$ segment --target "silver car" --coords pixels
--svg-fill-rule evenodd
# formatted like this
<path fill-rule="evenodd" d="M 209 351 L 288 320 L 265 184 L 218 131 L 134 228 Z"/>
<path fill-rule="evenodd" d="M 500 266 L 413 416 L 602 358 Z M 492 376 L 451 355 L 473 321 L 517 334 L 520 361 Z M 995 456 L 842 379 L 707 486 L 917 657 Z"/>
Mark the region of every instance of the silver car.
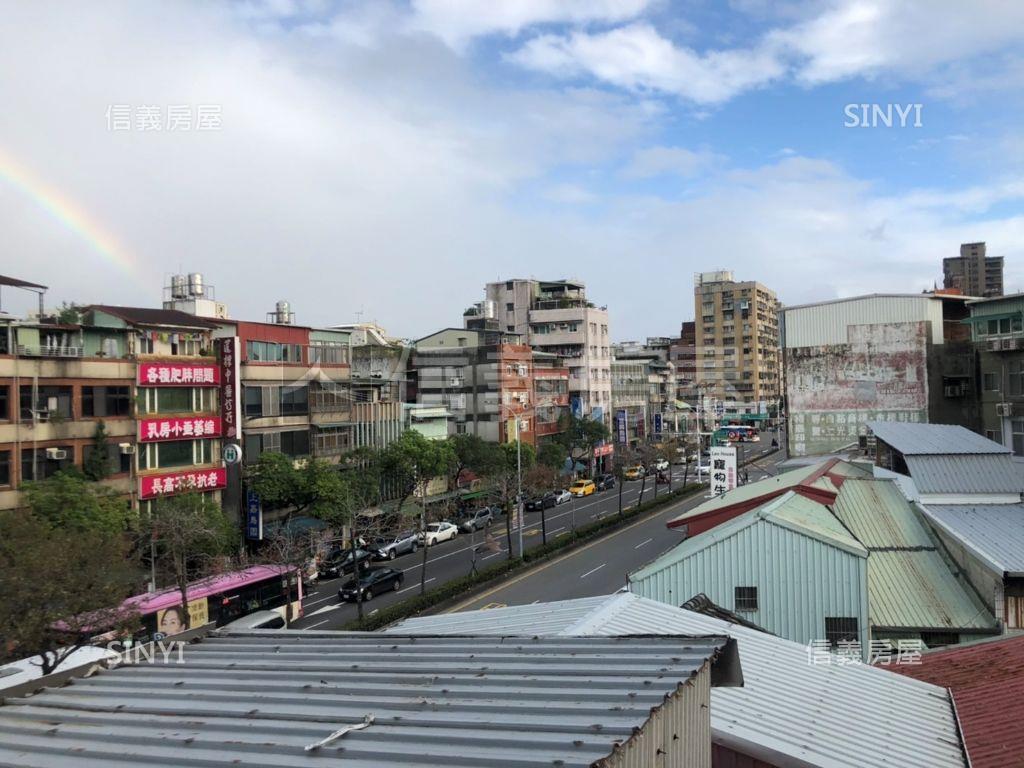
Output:
<path fill-rule="evenodd" d="M 415 531 L 403 531 L 393 536 L 387 537 L 378 537 L 374 543 L 373 558 L 379 560 L 393 560 L 399 555 L 416 552 L 418 547 L 418 538 Z"/>

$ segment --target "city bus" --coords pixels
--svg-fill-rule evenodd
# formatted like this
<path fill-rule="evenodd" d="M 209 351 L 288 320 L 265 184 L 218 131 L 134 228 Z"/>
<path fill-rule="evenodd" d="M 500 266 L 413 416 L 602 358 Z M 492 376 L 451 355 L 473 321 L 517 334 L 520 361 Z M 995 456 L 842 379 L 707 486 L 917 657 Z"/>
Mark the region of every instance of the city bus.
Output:
<path fill-rule="evenodd" d="M 123 608 L 139 614 L 141 628 L 135 635 L 135 639 L 143 642 L 173 635 L 186 630 L 185 611 L 188 616 L 188 627 L 193 628 L 212 623 L 219 627 L 255 611 L 274 610 L 287 620 L 295 620 L 302 615 L 303 584 L 298 570 L 293 567 L 266 565 L 255 565 L 244 569 L 209 577 L 189 584 L 187 592 L 188 603 L 183 609 L 180 591 L 177 586 L 131 597 L 123 603 Z M 290 608 L 290 616 L 285 614 Z"/>

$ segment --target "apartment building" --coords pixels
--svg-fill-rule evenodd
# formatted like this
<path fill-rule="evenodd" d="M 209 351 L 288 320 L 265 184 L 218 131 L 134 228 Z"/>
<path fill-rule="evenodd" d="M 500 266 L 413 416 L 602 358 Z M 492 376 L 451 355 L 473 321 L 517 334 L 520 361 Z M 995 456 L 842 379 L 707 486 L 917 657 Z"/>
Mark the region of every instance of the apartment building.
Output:
<path fill-rule="evenodd" d="M 978 362 L 977 380 L 980 384 L 977 394 L 980 412 L 980 431 L 988 438 L 1011 449 L 1016 456 L 1024 456 L 1024 293 L 969 301 L 971 338 L 974 343 Z"/>
<path fill-rule="evenodd" d="M 612 397 L 616 442 L 627 442 L 632 445 L 647 438 L 659 440 L 676 432 L 678 419 L 676 407 L 677 385 L 674 363 L 670 362 L 671 350 L 677 340 L 669 337 L 650 337 L 643 343 L 628 341 L 613 345 L 612 378 Z"/>
<path fill-rule="evenodd" d="M 993 257 L 987 256 L 986 242 L 961 244 L 959 257 L 947 257 L 943 259 L 943 282 L 946 289 L 958 290 L 966 296 L 979 297 L 1001 297 L 1004 291 L 1004 260 L 1002 256 Z"/>
<path fill-rule="evenodd" d="M 515 279 L 490 283 L 485 286 L 484 313 L 491 312 L 501 331 L 520 335 L 528 345 L 537 350 L 553 354 L 563 359 L 569 370 L 569 387 L 570 407 L 575 414 L 602 420 L 610 426 L 611 394 L 611 347 L 607 307 L 598 306 L 587 298 L 585 284 L 574 281 L 542 281 L 530 279 Z"/>
<path fill-rule="evenodd" d="M 222 370 L 212 345 L 213 324 L 175 310 L 96 305 L 79 310 L 66 310 L 58 317 L 42 315 L 28 319 L 3 318 L 0 322 L 0 509 L 19 506 L 21 489 L 26 482 L 44 479 L 69 466 L 83 467 L 97 444 L 95 436 L 100 421 L 106 430 L 107 474 L 104 483 L 124 494 L 133 508 L 145 508 L 154 498 L 197 489 L 218 504 L 227 479 L 221 458 L 222 419 L 217 396 Z"/>
<path fill-rule="evenodd" d="M 711 401 L 723 414 L 766 413 L 774 409 L 780 395 L 779 303 L 774 292 L 756 281 L 736 282 L 731 270 L 695 274 L 695 328 L 696 386 L 701 397 Z"/>
<path fill-rule="evenodd" d="M 491 442 L 509 442 L 516 439 L 517 431 L 521 440 L 534 446 L 558 432 L 560 417 L 569 407 L 569 372 L 557 356 L 537 352 L 523 342 L 519 334 L 502 331 L 462 328 L 447 328 L 416 341 L 410 364 L 410 373 L 415 382 L 413 390 L 417 403 L 424 406 L 446 407 L 451 416 L 451 427 L 455 434 L 474 434 Z"/>

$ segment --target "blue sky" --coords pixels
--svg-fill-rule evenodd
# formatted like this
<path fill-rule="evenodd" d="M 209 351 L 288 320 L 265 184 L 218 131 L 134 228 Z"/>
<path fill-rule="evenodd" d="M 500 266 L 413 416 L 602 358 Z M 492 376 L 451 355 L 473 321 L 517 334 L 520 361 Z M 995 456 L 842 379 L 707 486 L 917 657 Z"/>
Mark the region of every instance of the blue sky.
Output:
<path fill-rule="evenodd" d="M 671 333 L 692 316 L 692 273 L 722 267 L 764 282 L 791 304 L 869 292 L 922 290 L 941 277 L 941 260 L 965 241 L 987 240 L 991 253 L 1007 256 L 1007 287 L 1024 290 L 1024 133 L 1024 4 L 943 0 L 750 0 L 675 2 L 664 0 L 384 0 L 245 0 L 234 4 L 118 2 L 15 4 L 0 31 L 0 92 L 9 118 L 0 125 L 0 149 L 77 204 L 133 258 L 131 270 L 118 269 L 55 220 L 22 190 L 0 179 L 0 220 L 13 255 L 4 272 L 50 284 L 52 299 L 152 305 L 171 270 L 204 271 L 235 317 L 260 318 L 281 297 L 291 300 L 301 322 L 319 325 L 374 318 L 398 335 L 417 337 L 458 321 L 489 279 L 525 276 L 582 279 L 596 302 L 609 305 L 616 340 Z M 109 104 L 166 105 L 221 104 L 224 129 L 210 134 L 111 132 L 103 121 Z M 845 105 L 921 104 L 922 127 L 845 128 Z"/>

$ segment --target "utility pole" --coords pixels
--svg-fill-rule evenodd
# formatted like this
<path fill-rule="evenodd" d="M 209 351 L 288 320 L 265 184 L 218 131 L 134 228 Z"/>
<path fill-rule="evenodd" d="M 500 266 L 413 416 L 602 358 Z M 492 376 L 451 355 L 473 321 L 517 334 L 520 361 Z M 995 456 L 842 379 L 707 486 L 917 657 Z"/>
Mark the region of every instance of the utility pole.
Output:
<path fill-rule="evenodd" d="M 421 529 L 423 532 L 423 551 L 421 572 L 420 595 L 425 595 L 426 574 L 428 561 L 427 530 L 426 505 L 426 483 L 422 483 L 421 506 Z"/>
<path fill-rule="evenodd" d="M 520 420 L 517 415 L 516 421 L 517 463 L 517 495 L 516 508 L 518 532 L 518 546 L 520 559 L 523 557 L 523 517 L 522 480 L 521 457 Z"/>

